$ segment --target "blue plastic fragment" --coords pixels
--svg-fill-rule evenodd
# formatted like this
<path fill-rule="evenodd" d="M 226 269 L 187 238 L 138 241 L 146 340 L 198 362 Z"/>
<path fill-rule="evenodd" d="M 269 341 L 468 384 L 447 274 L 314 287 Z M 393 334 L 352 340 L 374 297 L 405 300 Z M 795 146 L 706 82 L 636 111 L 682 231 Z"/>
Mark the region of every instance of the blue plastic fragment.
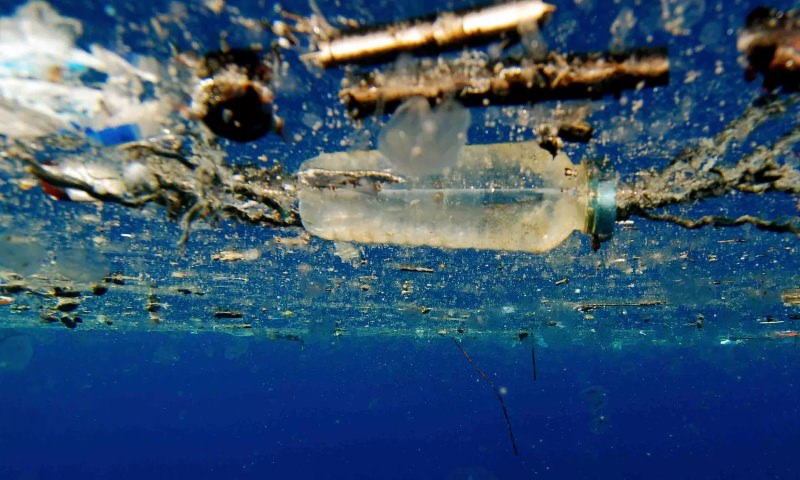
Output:
<path fill-rule="evenodd" d="M 89 138 L 97 142 L 107 146 L 127 143 L 141 139 L 141 133 L 137 124 L 125 124 L 96 131 L 92 129 L 87 129 L 86 133 Z"/>

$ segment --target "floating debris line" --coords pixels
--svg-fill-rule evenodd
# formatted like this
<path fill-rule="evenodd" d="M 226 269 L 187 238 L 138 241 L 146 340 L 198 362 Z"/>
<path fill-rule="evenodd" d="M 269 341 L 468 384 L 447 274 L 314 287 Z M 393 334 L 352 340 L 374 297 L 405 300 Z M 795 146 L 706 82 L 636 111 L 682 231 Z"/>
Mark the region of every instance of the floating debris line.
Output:
<path fill-rule="evenodd" d="M 415 184 L 415 177 L 396 173 L 398 164 L 373 168 L 307 169 L 300 173 L 287 173 L 278 168 L 227 164 L 224 150 L 201 122 L 220 136 L 243 142 L 279 127 L 269 83 L 278 72 L 269 64 L 270 55 L 247 49 L 228 49 L 206 55 L 193 64 L 199 90 L 181 86 L 193 98 L 194 124 L 182 125 L 182 134 L 151 138 L 118 145 L 89 145 L 72 152 L 64 146 L 76 141 L 68 135 L 53 135 L 38 142 L 16 143 L 12 140 L 0 157 L 19 160 L 51 197 L 62 200 L 107 202 L 135 208 L 157 203 L 183 228 L 178 243 L 185 243 L 194 222 L 233 218 L 248 224 L 270 227 L 303 227 L 297 193 L 306 186 L 333 193 L 323 199 L 388 197 L 408 194 L 398 187 Z M 800 143 L 800 127 L 795 126 L 769 146 L 755 149 L 730 167 L 721 163 L 733 143 L 769 120 L 786 115 L 800 103 L 800 93 L 793 93 L 794 64 L 773 65 L 791 53 L 787 48 L 798 37 L 797 13 L 758 9 L 749 16 L 737 46 L 775 92 L 756 101 L 722 131 L 679 154 L 664 171 L 646 170 L 638 173 L 631 182 L 618 184 L 588 173 L 579 186 L 587 197 L 585 232 L 593 234 L 593 248 L 603 239 L 596 231 L 613 229 L 614 222 L 636 216 L 690 228 L 750 225 L 762 230 L 800 234 L 800 217 L 770 219 L 753 213 L 731 218 L 719 215 L 689 218 L 662 211 L 665 207 L 691 203 L 736 192 L 755 194 L 774 192 L 800 194 L 800 172 L 797 165 L 783 159 Z M 580 54 L 549 52 L 540 62 L 530 58 L 492 64 L 484 55 L 467 56 L 454 60 L 423 60 L 389 73 L 373 72 L 343 88 L 341 97 L 359 116 L 375 109 L 384 110 L 410 96 L 418 103 L 450 96 L 466 104 L 514 103 L 556 98 L 593 97 L 626 89 L 667 84 L 669 77 L 667 50 L 655 48 L 615 53 Z M 419 110 L 395 131 L 382 132 L 381 137 L 415 134 L 413 148 L 402 149 L 413 142 L 397 142 L 387 150 L 379 148 L 379 157 L 406 154 L 409 166 L 422 148 L 425 159 L 460 158 L 470 117 L 456 100 L 449 99 L 450 115 L 464 130 L 435 130 L 427 141 L 417 126 L 430 124 L 437 110 Z M 493 30 L 478 28 L 470 38 L 486 40 L 482 35 L 511 34 L 532 20 L 524 15 L 507 15 L 508 9 L 534 9 L 533 24 L 544 19 L 553 7 L 534 0 L 439 16 L 467 31 L 465 20 L 475 14 L 487 21 L 500 10 L 504 19 L 515 17 L 520 23 Z M 345 57 L 320 53 L 348 37 L 333 29 L 316 12 L 306 23 L 297 18 L 297 31 L 311 34 L 318 55 L 311 60 L 324 65 Z M 493 185 L 485 191 L 472 187 L 472 203 L 491 197 L 518 207 L 541 200 L 544 188 L 501 192 Z M 468 196 L 454 187 L 448 190 L 433 185 L 425 198 L 443 199 L 458 192 L 466 205 Z M 570 165 L 558 173 L 558 187 L 573 181 L 581 165 Z M 558 141 L 544 145 L 548 159 L 562 159 Z M 507 153 L 510 143 L 479 146 L 499 155 Z M 504 224 L 481 235 L 507 236 L 510 226 Z M 588 124 L 577 130 L 577 138 L 589 139 L 592 133 Z M 416 28 L 435 28 L 435 22 L 408 22 Z M 476 248 L 474 243 L 451 245 L 442 242 L 441 247 Z M 371 156 L 370 152 L 345 152 L 345 157 Z M 62 158 L 52 164 L 52 151 L 60 151 Z M 535 223 L 530 231 L 543 232 L 547 227 Z M 232 77 L 238 82 L 230 89 L 222 88 Z M 615 185 L 602 191 L 594 187 L 601 183 Z M 255 92 L 258 102 L 242 102 Z M 424 160 L 414 168 L 429 167 Z M 464 230 L 463 222 L 451 228 Z M 562 223 L 564 215 L 554 215 Z"/>
<path fill-rule="evenodd" d="M 51 191 L 58 189 L 65 192 L 80 191 L 89 199 L 137 208 L 152 202 L 164 206 L 169 217 L 180 222 L 184 233 L 178 243 L 185 243 L 193 221 L 227 217 L 251 224 L 272 227 L 302 226 L 297 194 L 300 182 L 313 183 L 313 188 L 325 189 L 352 188 L 378 194 L 386 183 L 397 185 L 404 183 L 404 179 L 392 173 L 368 169 L 347 171 L 323 170 L 305 170 L 302 176 L 286 175 L 278 169 L 267 169 L 254 166 L 230 166 L 225 163 L 223 150 L 214 144 L 196 139 L 189 153 L 176 148 L 165 150 L 163 138 L 138 142 L 136 150 L 128 146 L 97 150 L 97 157 L 107 156 L 127 158 L 128 165 L 135 165 L 146 182 L 130 187 L 123 180 L 126 170 L 121 168 L 114 177 L 107 171 L 92 176 L 91 163 L 79 172 L 55 165 L 45 165 L 37 158 L 42 154 L 31 145 L 14 145 L 1 154 L 7 158 L 18 159 Z M 800 127 L 793 128 L 768 147 L 756 149 L 729 167 L 720 163 L 739 131 L 751 131 L 769 120 L 783 115 L 800 101 L 800 93 L 785 97 L 769 97 L 755 103 L 713 138 L 683 152 L 664 171 L 646 170 L 638 173 L 631 184 L 620 184 L 616 191 L 616 220 L 623 220 L 636 216 L 675 224 L 685 228 L 694 229 L 707 226 L 728 227 L 748 224 L 765 231 L 800 234 L 800 218 L 770 219 L 751 214 L 733 218 L 714 215 L 693 219 L 658 211 L 670 205 L 690 204 L 736 191 L 751 195 L 772 192 L 800 194 L 800 171 L 790 163 L 781 161 L 800 141 Z"/>
<path fill-rule="evenodd" d="M 711 140 L 702 142 L 698 146 L 687 149 L 675 158 L 670 166 L 661 172 L 651 171 L 641 172 L 635 184 L 619 189 L 617 197 L 618 219 L 625 219 L 635 215 L 657 221 L 670 222 L 689 229 L 695 229 L 707 226 L 728 227 L 748 224 L 765 231 L 792 233 L 800 235 L 800 218 L 796 217 L 790 220 L 766 219 L 753 215 L 745 215 L 735 218 L 712 215 L 691 219 L 667 213 L 658 213 L 653 211 L 671 205 L 693 203 L 699 200 L 722 196 L 735 191 L 750 194 L 761 194 L 774 191 L 800 195 L 800 170 L 778 160 L 785 157 L 800 141 L 800 127 L 796 126 L 782 136 L 770 146 L 757 149 L 740 159 L 735 165 L 728 167 L 718 164 L 732 143 L 736 140 L 737 132 L 752 131 L 771 118 L 785 114 L 787 110 L 800 102 L 800 94 L 793 94 L 785 98 L 777 96 L 763 98 L 750 106 L 741 117 L 737 118 Z"/>
<path fill-rule="evenodd" d="M 607 307 L 639 307 L 662 306 L 667 305 L 666 300 L 643 300 L 638 302 L 613 302 L 595 303 L 581 304 L 575 307 L 575 310 L 582 312 L 588 312 Z"/>
<path fill-rule="evenodd" d="M 62 192 L 80 191 L 86 195 L 86 199 L 138 208 L 151 203 L 164 206 L 169 218 L 180 222 L 184 233 L 177 243 L 184 244 L 188 238 L 192 222 L 200 220 L 209 220 L 222 216 L 234 218 L 245 223 L 273 227 L 295 226 L 300 225 L 293 186 L 285 182 L 280 168 L 267 169 L 253 166 L 231 166 L 224 163 L 225 153 L 220 147 L 199 137 L 194 137 L 190 152 L 185 151 L 175 137 L 171 135 L 93 151 L 94 158 L 102 158 L 121 166 L 117 170 L 87 162 L 82 170 L 76 172 L 67 162 L 55 165 L 45 165 L 39 158 L 50 148 L 55 148 L 58 144 L 16 144 L 0 153 L 0 158 L 20 159 L 28 172 L 40 179 L 46 190 Z M 124 180 L 134 168 L 142 183 L 132 184 Z M 62 196 L 57 199 L 71 200 L 70 195 Z M 85 154 L 74 154 L 83 160 Z"/>

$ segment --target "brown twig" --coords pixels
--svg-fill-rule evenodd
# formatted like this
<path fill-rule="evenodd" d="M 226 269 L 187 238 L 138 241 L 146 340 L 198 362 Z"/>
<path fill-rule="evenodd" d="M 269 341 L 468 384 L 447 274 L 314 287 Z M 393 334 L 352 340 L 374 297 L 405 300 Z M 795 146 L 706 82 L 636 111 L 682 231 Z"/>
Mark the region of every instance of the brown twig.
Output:
<path fill-rule="evenodd" d="M 374 71 L 364 76 L 351 79 L 350 85 L 341 90 L 339 96 L 357 118 L 379 109 L 390 111 L 406 98 L 420 96 L 433 100 L 453 96 L 468 105 L 499 104 L 515 104 L 558 99 L 583 98 L 595 98 L 629 89 L 666 85 L 669 80 L 669 63 L 665 48 L 635 50 L 619 53 L 599 53 L 562 55 L 552 52 L 542 61 L 525 60 L 521 61 L 512 60 L 496 63 L 483 56 L 436 61 L 426 60 L 410 66 L 403 66 L 394 71 Z"/>

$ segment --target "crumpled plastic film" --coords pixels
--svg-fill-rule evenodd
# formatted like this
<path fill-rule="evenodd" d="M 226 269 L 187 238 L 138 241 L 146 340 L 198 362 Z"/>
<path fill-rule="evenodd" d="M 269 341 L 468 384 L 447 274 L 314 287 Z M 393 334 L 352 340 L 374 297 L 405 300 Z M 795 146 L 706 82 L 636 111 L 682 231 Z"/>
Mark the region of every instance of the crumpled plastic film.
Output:
<path fill-rule="evenodd" d="M 0 18 L 0 111 L 3 115 L 0 124 L 0 134 L 10 138 L 33 138 L 66 131 L 88 136 L 98 142 L 108 144 L 123 143 L 156 134 L 160 129 L 169 107 L 155 98 L 145 98 L 143 83 L 156 84 L 159 79 L 156 74 L 137 67 L 118 55 L 98 45 L 92 45 L 88 51 L 77 47 L 75 43 L 82 30 L 82 24 L 77 20 L 62 16 L 45 2 L 31 1 L 17 9 L 12 16 Z M 105 82 L 89 84 L 82 79 L 92 71 L 107 74 Z"/>

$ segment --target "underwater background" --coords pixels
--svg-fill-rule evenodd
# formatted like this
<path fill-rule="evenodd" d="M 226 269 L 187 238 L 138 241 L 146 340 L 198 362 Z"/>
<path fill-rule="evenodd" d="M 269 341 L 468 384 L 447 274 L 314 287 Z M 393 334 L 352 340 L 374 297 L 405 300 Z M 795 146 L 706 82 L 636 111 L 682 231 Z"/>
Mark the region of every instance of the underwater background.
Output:
<path fill-rule="evenodd" d="M 498 340 L 465 341 L 474 361 L 508 392 L 505 399 L 520 452 L 514 457 L 501 411 L 491 390 L 479 379 L 449 339 L 344 339 L 333 344 L 310 344 L 303 349 L 293 344 L 202 336 L 149 333 L 76 335 L 68 331 L 33 335 L 37 350 L 26 371 L 4 374 L 1 417 L 3 424 L 2 470 L 4 478 L 163 478 L 171 476 L 210 478 L 533 478 L 796 478 L 793 448 L 797 440 L 797 354 L 792 344 L 751 345 L 735 350 L 673 346 L 612 350 L 597 347 L 538 349 L 536 383 L 532 380 L 529 350 Z"/>
<path fill-rule="evenodd" d="M 74 328 L 37 322 L 44 299 L 23 297 L 31 316 L 0 307 L 0 479 L 117 478 L 342 478 L 346 479 L 673 478 L 735 479 L 800 478 L 796 458 L 800 432 L 797 304 L 782 301 L 782 292 L 800 288 L 798 237 L 745 228 L 690 231 L 640 219 L 593 252 L 588 239 L 578 233 L 547 254 L 358 245 L 354 254 L 317 238 L 302 246 L 281 239 L 298 235 L 228 222 L 196 228 L 185 247 L 175 247 L 182 230 L 159 210 L 126 211 L 122 207 L 52 202 L 39 189 L 19 190 L 9 163 L 2 171 L 2 235 L 27 234 L 39 241 L 23 253 L 46 267 L 92 282 L 114 271 L 125 274 L 126 283 L 80 305 L 83 323 Z M 683 148 L 715 134 L 761 94 L 758 82 L 746 83 L 736 50 L 736 33 L 757 3 L 694 0 L 647 2 L 557 1 L 558 12 L 543 31 L 553 49 L 569 51 L 605 50 L 614 40 L 610 27 L 626 8 L 638 19 L 623 34 L 625 45 L 667 45 L 670 51 L 671 85 L 598 100 L 590 117 L 599 137 L 590 144 L 566 147 L 574 159 L 600 155 L 623 180 L 648 167 L 663 167 Z M 125 54 L 170 55 L 170 46 L 137 27 L 168 11 L 184 19 L 167 28 L 178 49 L 213 50 L 225 28 L 229 44 L 269 43 L 270 32 L 243 28 L 244 19 L 276 17 L 270 2 L 228 2 L 219 15 L 202 3 L 62 1 L 49 2 L 61 13 L 83 23 L 82 47 L 94 42 Z M 276 101 L 287 126 L 288 141 L 274 135 L 248 145 L 224 144 L 231 163 L 250 163 L 265 154 L 293 172 L 305 158 L 373 139 L 384 118 L 369 119 L 358 128 L 347 121 L 335 93 L 343 73 L 308 70 L 289 55 L 292 77 Z M 322 11 L 379 23 L 469 5 L 465 2 L 319 3 Z M 504 107 L 472 109 L 471 143 L 532 139 L 531 125 Z M 692 213 L 753 211 L 796 216 L 796 199 L 734 195 L 695 207 Z M 761 128 L 732 151 L 731 159 L 775 138 L 799 120 L 795 111 Z M 217 251 L 258 249 L 252 260 L 228 263 L 211 260 Z M 219 309 L 241 310 L 251 329 L 213 318 Z M 163 307 L 160 323 L 151 322 L 146 307 L 155 291 Z M 517 455 L 496 393 L 475 366 L 494 382 L 507 410 Z M 20 251 L 1 248 L 3 267 L 20 261 Z M 547 115 L 547 102 L 528 108 L 525 118 Z M 0 15 L 12 15 L 18 2 L 0 0 Z M 283 5 L 286 9 L 308 15 L 308 4 Z M 605 302 L 611 307 L 579 308 Z M 680 29 L 668 21 L 681 17 Z"/>

